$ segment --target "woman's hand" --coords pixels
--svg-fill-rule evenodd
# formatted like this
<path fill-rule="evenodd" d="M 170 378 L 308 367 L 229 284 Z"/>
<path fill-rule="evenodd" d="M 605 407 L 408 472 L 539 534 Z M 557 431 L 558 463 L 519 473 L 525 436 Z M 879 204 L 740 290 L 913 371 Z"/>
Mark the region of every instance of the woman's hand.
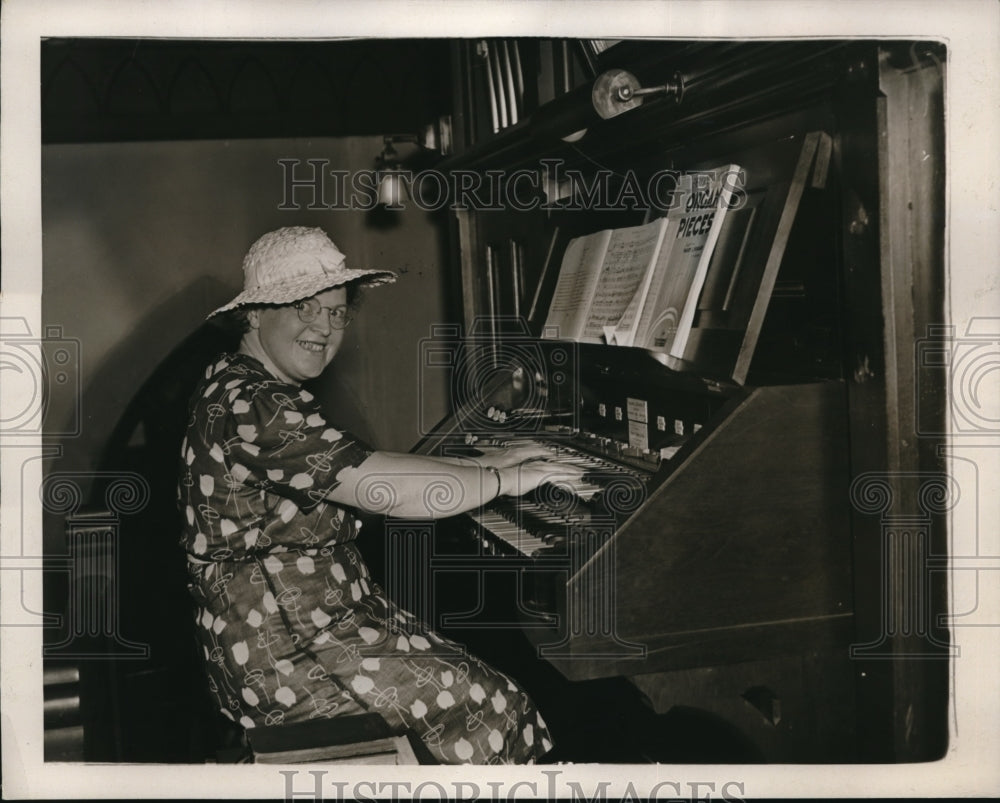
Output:
<path fill-rule="evenodd" d="M 403 453 L 379 451 L 372 452 L 360 465 L 343 467 L 337 475 L 337 485 L 326 494 L 326 498 L 338 505 L 353 507 L 370 513 L 407 518 L 434 519 L 457 515 L 489 503 L 499 494 L 520 496 L 545 483 L 577 482 L 584 473 L 582 468 L 552 461 L 534 459 L 501 468 L 481 466 L 467 458 L 441 458 Z M 500 451 L 509 452 L 506 459 L 515 459 L 525 456 L 528 447 L 520 447 L 512 458 L 514 449 Z"/>
<path fill-rule="evenodd" d="M 521 496 L 544 484 L 572 483 L 580 480 L 584 472 L 582 468 L 544 460 L 530 460 L 511 467 L 504 468 L 500 473 L 501 477 L 501 491 L 502 495 Z"/>
<path fill-rule="evenodd" d="M 506 447 L 475 446 L 484 454 L 470 458 L 483 467 L 491 467 L 501 469 L 515 466 L 530 460 L 537 460 L 551 457 L 552 453 L 546 448 L 536 445 L 525 444 Z"/>

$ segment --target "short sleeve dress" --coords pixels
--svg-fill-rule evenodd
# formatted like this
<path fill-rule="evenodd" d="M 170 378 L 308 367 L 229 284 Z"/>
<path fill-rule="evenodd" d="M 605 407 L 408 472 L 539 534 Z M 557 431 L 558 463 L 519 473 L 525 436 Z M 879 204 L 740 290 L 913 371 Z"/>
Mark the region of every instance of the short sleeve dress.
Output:
<path fill-rule="evenodd" d="M 330 426 L 310 392 L 274 378 L 255 357 L 226 353 L 210 366 L 192 398 L 189 424 L 182 448 L 179 499 L 185 525 L 182 545 L 188 556 L 189 581 L 212 692 L 225 715 L 246 728 L 374 711 L 382 715 L 397 732 L 412 728 L 441 763 L 530 763 L 552 748 L 550 734 L 528 695 L 506 676 L 434 632 L 390 601 L 373 581 L 355 543 L 361 525 L 350 511 L 325 500 L 342 468 L 361 464 L 371 451 L 348 433 Z"/>

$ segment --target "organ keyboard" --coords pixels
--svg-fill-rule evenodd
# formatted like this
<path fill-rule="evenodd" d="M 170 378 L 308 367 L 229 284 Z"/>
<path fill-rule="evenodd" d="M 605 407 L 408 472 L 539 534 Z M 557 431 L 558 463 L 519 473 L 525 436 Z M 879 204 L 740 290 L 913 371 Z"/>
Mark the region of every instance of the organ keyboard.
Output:
<path fill-rule="evenodd" d="M 547 449 L 552 455 L 547 460 L 583 468 L 586 472 L 580 480 L 542 488 L 523 497 L 497 499 L 481 510 L 468 514 L 488 536 L 510 547 L 515 553 L 531 557 L 545 550 L 549 553 L 559 549 L 565 550 L 568 533 L 591 522 L 597 517 L 613 516 L 614 511 L 607 508 L 603 496 L 607 483 L 630 483 L 635 494 L 644 494 L 646 484 L 653 473 L 617 464 L 564 443 L 535 438 L 518 437 L 505 440 L 493 439 L 491 445 L 530 445 Z"/>

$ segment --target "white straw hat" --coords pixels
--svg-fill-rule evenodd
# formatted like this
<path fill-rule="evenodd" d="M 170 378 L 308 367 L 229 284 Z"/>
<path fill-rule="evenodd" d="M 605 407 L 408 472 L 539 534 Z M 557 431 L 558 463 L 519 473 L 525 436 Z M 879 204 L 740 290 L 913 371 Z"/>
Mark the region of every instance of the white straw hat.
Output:
<path fill-rule="evenodd" d="M 345 267 L 346 258 L 321 228 L 296 226 L 282 228 L 263 235 L 252 245 L 243 261 L 244 290 L 230 302 L 212 312 L 208 317 L 249 304 L 286 304 L 313 296 L 325 290 L 359 279 L 359 284 L 374 285 L 395 282 L 396 274 L 387 270 L 353 269 Z"/>

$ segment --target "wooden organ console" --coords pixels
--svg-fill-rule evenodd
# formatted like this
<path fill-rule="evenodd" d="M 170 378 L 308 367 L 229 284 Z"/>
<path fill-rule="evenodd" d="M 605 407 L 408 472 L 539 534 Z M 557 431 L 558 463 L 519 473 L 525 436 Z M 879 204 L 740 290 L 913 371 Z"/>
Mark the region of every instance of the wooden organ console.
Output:
<path fill-rule="evenodd" d="M 940 320 L 942 255 L 941 110 L 943 49 L 933 43 L 823 42 L 619 42 L 609 47 L 577 42 L 485 40 L 455 44 L 454 152 L 441 167 L 468 176 L 537 176 L 538 204 L 509 199 L 504 209 L 459 209 L 456 230 L 465 327 L 444 329 L 426 346 L 425 367 L 450 372 L 455 410 L 417 448 L 422 453 L 457 455 L 484 443 L 532 442 L 587 471 L 578 489 L 544 487 L 521 499 L 500 499 L 449 524 L 465 537 L 464 566 L 481 577 L 484 611 L 444 613 L 438 624 L 489 620 L 490 572 L 514 572 L 520 625 L 542 658 L 572 681 L 627 676 L 661 714 L 680 704 L 714 712 L 748 735 L 769 761 L 921 760 L 939 756 L 946 739 L 947 661 L 900 662 L 913 638 L 942 647 L 942 633 L 889 633 L 881 660 L 867 660 L 856 648 L 884 630 L 887 608 L 907 604 L 898 585 L 884 594 L 887 567 L 880 559 L 878 522 L 851 503 L 851 485 L 860 475 L 928 465 L 932 443 L 905 444 L 907 372 L 897 361 L 908 345 L 900 327 Z M 748 203 L 726 221 L 683 359 L 665 359 L 642 349 L 549 339 L 541 332 L 562 256 L 570 237 L 650 219 L 642 189 L 657 170 L 706 169 L 732 163 L 746 168 Z M 593 89 L 624 70 L 634 86 L 669 84 L 675 89 L 617 109 Z M 913 248 L 908 262 L 897 247 L 905 241 Z"/>

